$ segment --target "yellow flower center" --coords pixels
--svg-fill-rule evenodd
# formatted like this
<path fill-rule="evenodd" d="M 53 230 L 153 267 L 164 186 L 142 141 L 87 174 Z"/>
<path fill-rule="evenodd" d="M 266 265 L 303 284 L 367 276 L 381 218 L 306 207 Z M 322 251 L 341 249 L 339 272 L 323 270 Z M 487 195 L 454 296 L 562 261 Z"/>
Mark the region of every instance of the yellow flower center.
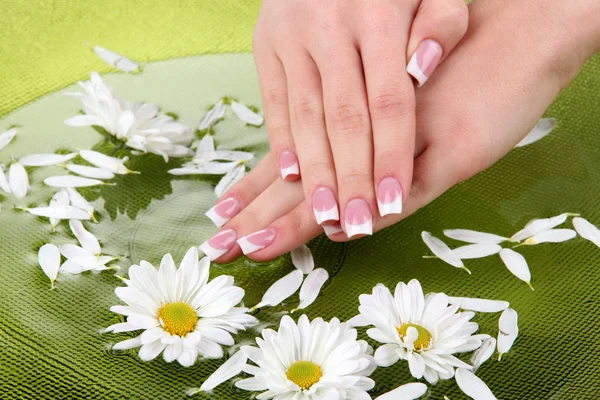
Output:
<path fill-rule="evenodd" d="M 287 378 L 303 389 L 307 390 L 320 380 L 323 374 L 319 365 L 309 361 L 298 361 L 291 365 L 288 369 L 286 373 Z"/>
<path fill-rule="evenodd" d="M 432 341 L 432 337 L 428 330 L 423 327 L 419 325 L 415 324 L 404 323 L 401 327 L 397 328 L 397 330 L 403 341 L 407 333 L 408 328 L 412 327 L 416 329 L 418 333 L 418 336 L 414 343 L 414 348 L 417 350 L 422 350 L 426 349 L 430 347 Z"/>
<path fill-rule="evenodd" d="M 174 335 L 184 336 L 194 331 L 198 318 L 194 309 L 184 302 L 168 303 L 158 311 L 159 320 L 162 321 L 163 327 L 166 331 Z"/>

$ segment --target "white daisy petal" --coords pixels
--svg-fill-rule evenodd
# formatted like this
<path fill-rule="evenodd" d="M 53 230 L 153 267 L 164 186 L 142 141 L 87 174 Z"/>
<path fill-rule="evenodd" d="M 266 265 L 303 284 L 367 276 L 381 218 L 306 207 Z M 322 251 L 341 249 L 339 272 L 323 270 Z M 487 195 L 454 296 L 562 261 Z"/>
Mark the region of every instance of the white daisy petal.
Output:
<path fill-rule="evenodd" d="M 459 247 L 452 250 L 460 259 L 475 259 L 482 258 L 499 253 L 503 249 L 499 244 L 472 244 Z"/>
<path fill-rule="evenodd" d="M 69 200 L 72 205 L 85 211 L 94 219 L 94 214 L 95 210 L 93 206 L 74 188 L 66 188 L 66 191 L 69 197 Z"/>
<path fill-rule="evenodd" d="M 314 260 L 311 252 L 307 245 L 301 245 L 301 246 L 291 251 L 291 256 L 292 262 L 295 267 L 300 270 L 306 275 L 313 271 L 314 267 Z"/>
<path fill-rule="evenodd" d="M 254 307 L 255 309 L 267 306 L 276 306 L 294 294 L 301 286 L 303 279 L 303 273 L 299 270 L 295 270 L 274 283 L 265 293 L 262 298 L 261 302 Z"/>
<path fill-rule="evenodd" d="M 249 152 L 230 150 L 226 150 L 220 149 L 215 151 L 214 159 L 218 160 L 231 161 L 246 162 L 250 161 L 254 159 L 254 154 Z"/>
<path fill-rule="evenodd" d="M 215 188 L 215 193 L 218 199 L 224 194 L 231 188 L 239 181 L 244 177 L 245 171 L 245 165 L 239 165 L 239 166 L 227 173 L 218 183 Z"/>
<path fill-rule="evenodd" d="M 533 143 L 543 138 L 553 131 L 555 127 L 557 122 L 555 118 L 542 118 L 534 127 L 515 147 L 522 147 Z"/>
<path fill-rule="evenodd" d="M 49 153 L 45 153 L 43 154 L 36 154 L 25 156 L 19 159 L 19 163 L 24 166 L 30 166 L 35 167 L 55 165 L 64 163 L 76 157 L 77 153 L 66 154 L 64 155 Z"/>
<path fill-rule="evenodd" d="M 424 395 L 427 391 L 427 385 L 417 382 L 405 384 L 391 391 L 377 397 L 377 400 L 413 400 L 418 398 Z"/>
<path fill-rule="evenodd" d="M 235 101 L 231 101 L 231 108 L 237 117 L 244 123 L 256 126 L 260 126 L 264 123 L 264 118 L 260 114 L 256 113 L 249 108 L 245 105 Z"/>
<path fill-rule="evenodd" d="M 575 231 L 571 229 L 548 229 L 550 230 L 545 230 L 538 233 L 525 240 L 521 245 L 532 245 L 544 243 L 558 243 L 573 239 L 577 235 Z"/>
<path fill-rule="evenodd" d="M 54 207 L 64 207 L 69 205 L 69 197 L 67 191 L 61 190 L 54 194 L 49 203 L 49 207 L 53 208 Z M 61 221 L 62 219 L 50 218 L 50 222 L 52 226 L 53 231 L 55 231 L 56 227 Z"/>
<path fill-rule="evenodd" d="M 29 190 L 29 180 L 28 175 L 25 169 L 21 164 L 17 163 L 13 163 L 10 167 L 8 180 L 12 194 L 18 198 L 24 198 Z"/>
<path fill-rule="evenodd" d="M 557 216 L 541 219 L 535 219 L 526 224 L 524 228 L 512 236 L 510 240 L 514 242 L 518 242 L 528 238 L 536 234 L 546 230 L 552 229 L 562 224 L 566 221 L 569 216 L 579 216 L 579 214 L 571 213 L 564 213 Z"/>
<path fill-rule="evenodd" d="M 31 214 L 43 217 L 58 219 L 67 219 L 90 220 L 91 216 L 86 212 L 76 207 L 72 206 L 64 206 L 62 207 L 48 207 L 26 208 L 21 208 L 21 209 L 30 213 Z"/>
<path fill-rule="evenodd" d="M 454 229 L 450 230 L 444 230 L 444 235 L 450 238 L 461 241 L 470 243 L 481 244 L 497 244 L 509 240 L 508 238 L 493 234 L 476 231 L 472 230 L 462 229 Z"/>
<path fill-rule="evenodd" d="M 152 343 L 143 345 L 140 349 L 139 354 L 140 359 L 147 362 L 152 360 L 156 358 L 164 349 L 166 345 L 160 341 L 157 341 Z"/>
<path fill-rule="evenodd" d="M 318 296 L 323 285 L 327 280 L 329 276 L 326 270 L 322 268 L 319 268 L 314 270 L 308 275 L 304 281 L 300 290 L 300 303 L 296 309 L 297 310 L 304 309 L 310 305 L 315 301 Z"/>
<path fill-rule="evenodd" d="M 583 238 L 590 241 L 596 245 L 596 246 L 600 247 L 600 229 L 599 229 L 584 218 L 577 217 L 573 219 L 573 225 L 579 235 Z"/>
<path fill-rule="evenodd" d="M 90 150 L 81 150 L 79 154 L 85 160 L 95 166 L 99 168 L 104 169 L 111 172 L 115 174 L 128 174 L 135 172 L 130 170 L 124 166 L 125 159 L 120 159 L 113 157 L 108 156 L 98 152 Z"/>
<path fill-rule="evenodd" d="M 38 261 L 43 271 L 50 280 L 53 288 L 58 274 L 59 269 L 61 264 L 61 256 L 59 250 L 55 245 L 51 244 L 45 244 L 39 249 L 38 256 Z"/>
<path fill-rule="evenodd" d="M 496 400 L 496 398 L 486 384 L 479 378 L 470 371 L 462 368 L 457 368 L 455 375 L 455 379 L 458 386 L 466 395 L 475 400 Z"/>
<path fill-rule="evenodd" d="M 239 351 L 233 355 L 214 372 L 207 379 L 202 385 L 200 389 L 202 391 L 210 391 L 222 383 L 240 374 L 246 365 L 247 357 L 243 351 Z"/>
<path fill-rule="evenodd" d="M 218 121 L 223 118 L 225 110 L 225 105 L 222 100 L 219 100 L 203 118 L 198 127 L 198 130 L 202 131 L 211 127 Z"/>
<path fill-rule="evenodd" d="M 399 347 L 397 344 L 389 343 L 384 345 L 377 348 L 374 355 L 374 359 L 378 366 L 384 367 L 388 367 L 396 363 L 400 358 L 400 357 L 397 351 Z"/>
<path fill-rule="evenodd" d="M 506 301 L 498 300 L 493 300 L 476 298 L 456 297 L 452 297 L 448 296 L 448 302 L 453 305 L 456 305 L 462 309 L 465 310 L 480 312 L 486 312 L 493 313 L 502 311 L 508 308 L 510 304 Z"/>
<path fill-rule="evenodd" d="M 9 183 L 5 173 L 5 166 L 4 164 L 0 164 L 0 189 L 2 189 L 5 193 L 10 194 L 11 192 L 10 184 Z"/>
<path fill-rule="evenodd" d="M 71 220 L 69 223 L 70 228 L 75 237 L 77 238 L 83 249 L 93 254 L 94 255 L 99 256 L 101 252 L 100 244 L 95 236 L 85 229 L 82 223 L 78 220 Z"/>
<path fill-rule="evenodd" d="M 76 164 L 68 164 L 64 167 L 69 171 L 84 177 L 95 179 L 113 179 L 115 175 L 110 171 L 104 169 Z"/>
<path fill-rule="evenodd" d="M 122 71 L 127 72 L 134 72 L 140 69 L 139 65 L 131 60 L 112 51 L 99 46 L 94 46 L 93 50 L 103 61 L 112 66 Z"/>
<path fill-rule="evenodd" d="M 88 187 L 102 185 L 106 185 L 108 184 L 100 180 L 81 177 L 69 175 L 64 175 L 62 176 L 54 176 L 44 179 L 44 183 L 48 186 L 52 187 L 67 188 L 71 188 Z"/>
<path fill-rule="evenodd" d="M 92 126 L 96 125 L 97 126 L 102 126 L 103 122 L 102 118 L 94 115 L 78 115 L 73 117 L 72 117 L 65 120 L 64 123 L 67 125 L 75 127 Z"/>
<path fill-rule="evenodd" d="M 1 151 L 13 140 L 17 133 L 17 129 L 16 128 L 12 128 L 7 131 L 1 134 L 0 135 L 0 151 Z"/>
<path fill-rule="evenodd" d="M 524 257 L 520 254 L 510 249 L 504 249 L 499 253 L 502 260 L 510 272 L 518 278 L 523 281 L 527 283 L 532 290 L 534 290 L 531 284 L 531 276 L 529 268 L 527 262 Z"/>
<path fill-rule="evenodd" d="M 114 350 L 126 350 L 136 348 L 141 346 L 141 341 L 139 336 L 134 338 L 119 342 L 115 344 L 112 348 Z"/>
<path fill-rule="evenodd" d="M 438 238 L 431 235 L 429 232 L 423 231 L 422 234 L 422 238 L 424 242 L 431 251 L 436 256 L 447 263 L 457 268 L 461 268 L 466 269 L 461 259 L 442 241 Z"/>
<path fill-rule="evenodd" d="M 497 347 L 499 355 L 499 360 L 501 359 L 502 355 L 508 352 L 511 348 L 519 333 L 518 324 L 518 315 L 514 309 L 508 307 L 501 315 L 499 321 L 499 330 L 497 342 Z"/>
<path fill-rule="evenodd" d="M 201 139 L 196 150 L 196 153 L 194 158 L 197 162 L 202 164 L 216 159 L 216 154 L 215 150 L 214 139 L 212 135 L 206 134 Z"/>
<path fill-rule="evenodd" d="M 482 341 L 481 345 L 472 355 L 470 361 L 473 366 L 473 371 L 476 372 L 479 367 L 492 356 L 495 351 L 496 347 L 496 338 L 490 337 Z"/>

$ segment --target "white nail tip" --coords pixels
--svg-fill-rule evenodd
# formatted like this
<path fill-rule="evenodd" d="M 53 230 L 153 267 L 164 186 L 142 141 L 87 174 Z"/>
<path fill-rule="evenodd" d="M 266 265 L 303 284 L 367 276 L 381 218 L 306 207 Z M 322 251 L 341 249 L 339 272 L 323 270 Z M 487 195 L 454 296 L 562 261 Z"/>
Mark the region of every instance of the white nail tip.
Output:
<path fill-rule="evenodd" d="M 251 243 L 248 239 L 247 241 L 247 237 L 243 237 L 236 241 L 240 247 L 245 255 L 250 254 L 262 249 L 266 246 L 262 245 L 258 245 Z"/>
<path fill-rule="evenodd" d="M 403 209 L 402 204 L 402 197 L 398 196 L 393 202 L 389 203 L 383 203 L 378 201 L 378 206 L 379 212 L 381 217 L 391 214 L 401 214 Z"/>
<path fill-rule="evenodd" d="M 283 179 L 290 175 L 299 175 L 299 168 L 297 163 L 287 168 L 281 168 L 281 175 Z"/>
<path fill-rule="evenodd" d="M 346 231 L 348 238 L 351 238 L 357 235 L 365 234 L 366 235 L 372 235 L 373 231 L 372 230 L 372 220 L 369 219 L 368 221 L 362 224 L 352 224 L 346 223 Z"/>
<path fill-rule="evenodd" d="M 335 225 L 322 225 L 322 227 L 326 235 L 329 236 L 342 232 L 344 231 L 339 226 Z"/>
<path fill-rule="evenodd" d="M 411 58 L 407 67 L 407 72 L 416 79 L 418 83 L 418 87 L 420 87 L 430 78 L 424 74 L 418 64 L 417 57 L 415 52 Z"/>
<path fill-rule="evenodd" d="M 227 250 L 229 249 L 217 249 L 213 247 L 206 241 L 199 246 L 199 249 L 212 261 L 220 257 L 229 251 Z"/>
<path fill-rule="evenodd" d="M 230 219 L 228 218 L 221 217 L 215 210 L 215 206 L 208 210 L 205 214 L 217 227 L 221 227 L 227 223 Z"/>
<path fill-rule="evenodd" d="M 339 221 L 339 211 L 337 205 L 326 211 L 319 211 L 313 208 L 314 213 L 316 220 L 319 225 L 326 221 Z"/>

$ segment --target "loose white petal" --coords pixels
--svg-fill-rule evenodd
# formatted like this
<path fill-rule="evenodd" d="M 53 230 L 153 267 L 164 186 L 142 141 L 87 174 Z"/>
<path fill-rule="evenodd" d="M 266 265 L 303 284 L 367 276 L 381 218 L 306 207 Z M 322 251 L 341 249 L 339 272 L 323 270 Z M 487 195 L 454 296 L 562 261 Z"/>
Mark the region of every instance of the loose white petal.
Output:
<path fill-rule="evenodd" d="M 462 368 L 457 368 L 455 375 L 455 379 L 459 387 L 466 395 L 475 400 L 496 400 L 496 398 L 486 384 L 479 378 L 469 370 Z"/>
<path fill-rule="evenodd" d="M 572 239 L 577 236 L 576 232 L 571 229 L 550 229 L 538 233 L 524 241 L 521 245 L 532 245 L 544 243 L 557 243 L 566 241 Z"/>
<path fill-rule="evenodd" d="M 513 235 L 510 239 L 511 241 L 516 242 L 521 241 L 543 231 L 551 229 L 556 227 L 562 224 L 566 221 L 569 216 L 579 216 L 579 214 L 571 213 L 564 213 L 557 216 L 541 219 L 535 219 L 526 224 L 525 228 Z"/>
<path fill-rule="evenodd" d="M 215 160 L 233 161 L 244 162 L 250 161 L 254 158 L 254 154 L 249 152 L 229 150 L 215 150 Z"/>
<path fill-rule="evenodd" d="M 77 220 L 71 220 L 69 223 L 71 230 L 80 243 L 82 248 L 95 255 L 99 256 L 101 252 L 100 244 L 96 237 L 93 234 L 86 230 L 81 221 Z"/>
<path fill-rule="evenodd" d="M 110 171 L 104 169 L 76 164 L 67 164 L 66 166 L 67 170 L 87 178 L 100 179 L 113 179 L 115 174 Z"/>
<path fill-rule="evenodd" d="M 234 112 L 239 119 L 243 122 L 251 125 L 258 126 L 263 125 L 264 119 L 261 115 L 256 113 L 250 109 L 245 105 L 235 101 L 231 101 L 231 107 Z"/>
<path fill-rule="evenodd" d="M 66 259 L 74 259 L 76 258 L 83 259 L 87 258 L 94 259 L 96 258 L 92 253 L 85 249 L 79 246 L 72 244 L 64 244 L 59 247 L 60 252 Z"/>
<path fill-rule="evenodd" d="M 17 132 L 17 128 L 13 128 L 1 134 L 0 135 L 0 151 L 4 149 L 13 139 L 16 136 Z"/>
<path fill-rule="evenodd" d="M 307 276 L 302 285 L 299 296 L 300 298 L 300 303 L 294 311 L 304 309 L 310 305 L 315 301 L 318 296 L 323 285 L 327 280 L 329 276 L 326 270 L 322 268 L 319 268 L 314 270 Z"/>
<path fill-rule="evenodd" d="M 240 165 L 240 162 L 220 162 L 213 161 L 206 163 L 200 167 L 205 171 L 204 174 L 209 174 L 220 175 L 228 173 Z"/>
<path fill-rule="evenodd" d="M 81 150 L 79 154 L 84 159 L 93 165 L 99 168 L 107 170 L 116 174 L 124 174 L 137 173 L 130 170 L 124 166 L 124 162 L 128 159 L 120 159 L 113 157 L 108 156 L 104 154 L 95 151 L 89 150 Z"/>
<path fill-rule="evenodd" d="M 198 130 L 204 130 L 209 128 L 221 119 L 223 118 L 225 110 L 225 105 L 222 100 L 219 100 L 207 114 L 203 118 L 198 127 Z"/>
<path fill-rule="evenodd" d="M 11 192 L 10 185 L 7 178 L 5 174 L 5 168 L 4 164 L 0 164 L 0 189 L 2 189 L 5 193 L 10 194 Z"/>
<path fill-rule="evenodd" d="M 291 256 L 292 262 L 295 267 L 300 270 L 305 274 L 309 274 L 314 268 L 314 260 L 311 252 L 309 248 L 305 245 L 301 245 L 301 246 L 291 251 Z"/>
<path fill-rule="evenodd" d="M 476 372 L 479 367 L 492 356 L 495 350 L 496 346 L 496 338 L 490 337 L 482 341 L 484 342 L 482 344 L 472 355 L 470 361 L 473 366 L 473 371 Z"/>
<path fill-rule="evenodd" d="M 72 205 L 85 211 L 90 214 L 91 218 L 95 220 L 94 215 L 95 210 L 93 206 L 74 188 L 66 188 L 66 192 L 68 193 L 69 198 Z"/>
<path fill-rule="evenodd" d="M 511 348 L 519 333 L 518 324 L 518 315 L 514 309 L 508 307 L 501 315 L 499 321 L 499 329 L 497 343 L 497 347 L 499 355 L 498 359 L 501 360 L 502 355 L 508 352 Z"/>
<path fill-rule="evenodd" d="M 201 164 L 215 159 L 216 155 L 214 143 L 214 139 L 211 134 L 207 134 L 202 137 L 196 150 L 196 153 L 193 161 Z"/>
<path fill-rule="evenodd" d="M 65 155 L 49 153 L 45 153 L 43 154 L 37 154 L 25 156 L 19 159 L 19 163 L 24 166 L 31 166 L 35 167 L 55 165 L 64 163 L 76 157 L 78 153 L 65 154 Z"/>
<path fill-rule="evenodd" d="M 523 281 L 527 283 L 532 290 L 534 290 L 531 284 L 531 276 L 529 268 L 525 258 L 520 254 L 510 249 L 504 249 L 499 253 L 502 260 L 511 273 Z"/>
<path fill-rule="evenodd" d="M 207 379 L 200 387 L 200 391 L 209 391 L 224 382 L 240 374 L 246 366 L 247 358 L 246 354 L 242 351 L 238 351 L 224 363 L 214 372 Z"/>
<path fill-rule="evenodd" d="M 427 391 L 427 387 L 425 384 L 417 382 L 405 384 L 393 390 L 382 395 L 377 397 L 377 400 L 413 400 L 418 398 L 424 395 Z"/>
<path fill-rule="evenodd" d="M 495 244 L 472 244 L 453 249 L 453 252 L 461 259 L 473 259 L 482 258 L 499 253 L 502 249 L 501 245 Z"/>
<path fill-rule="evenodd" d="M 444 235 L 450 238 L 461 241 L 470 243 L 483 244 L 497 244 L 509 240 L 508 238 L 493 234 L 476 231 L 472 230 L 462 229 L 455 229 L 451 230 L 444 230 Z"/>
<path fill-rule="evenodd" d="M 69 175 L 65 175 L 61 176 L 54 176 L 46 178 L 44 182 L 47 186 L 65 188 L 69 188 L 88 187 L 100 185 L 108 185 L 108 184 L 100 180 L 81 177 Z"/>
<path fill-rule="evenodd" d="M 138 64 L 127 58 L 112 51 L 99 46 L 94 46 L 93 50 L 103 61 L 112 66 L 122 71 L 127 72 L 134 72 L 140 69 Z"/>
<path fill-rule="evenodd" d="M 49 203 L 49 207 L 64 207 L 69 205 L 69 198 L 68 194 L 65 190 L 61 190 L 55 193 Z M 60 219 L 50 218 L 50 222 L 54 231 L 56 227 L 61 221 Z"/>
<path fill-rule="evenodd" d="M 234 169 L 226 174 L 219 182 L 215 188 L 215 193 L 218 199 L 240 180 L 244 177 L 245 169 L 245 165 L 240 165 Z"/>
<path fill-rule="evenodd" d="M 543 138 L 553 131 L 556 125 L 556 118 L 543 118 L 533 128 L 515 147 L 522 147 L 533 143 Z"/>
<path fill-rule="evenodd" d="M 18 198 L 24 198 L 29 190 L 29 180 L 28 175 L 25 169 L 21 164 L 17 163 L 13 163 L 10 167 L 8 180 L 12 194 Z"/>
<path fill-rule="evenodd" d="M 88 220 L 92 217 L 85 211 L 73 206 L 65 206 L 63 207 L 49 207 L 27 208 L 19 208 L 35 215 L 49 218 L 62 219 L 69 219 Z"/>
<path fill-rule="evenodd" d="M 584 218 L 577 217 L 573 219 L 573 225 L 580 236 L 585 239 L 590 241 L 596 245 L 596 246 L 600 247 L 600 229 L 599 229 Z"/>
<path fill-rule="evenodd" d="M 295 293 L 300 287 L 302 283 L 304 275 L 301 271 L 297 269 L 275 282 L 265 293 L 260 303 L 256 305 L 253 309 L 268 306 L 276 306 Z"/>
<path fill-rule="evenodd" d="M 464 310 L 474 311 L 479 312 L 486 312 L 493 313 L 502 311 L 508 308 L 509 304 L 507 301 L 497 300 L 482 299 L 478 298 L 456 297 L 452 297 L 448 296 L 448 301 L 451 305 L 455 305 L 459 307 Z"/>
<path fill-rule="evenodd" d="M 470 274 L 470 272 L 464 265 L 461 259 L 442 241 L 438 238 L 431 235 L 429 232 L 423 231 L 422 234 L 422 238 L 424 242 L 432 252 L 436 256 L 447 263 L 457 268 L 461 268 L 466 269 Z"/>
<path fill-rule="evenodd" d="M 61 256 L 59 250 L 55 245 L 51 244 L 45 244 L 39 249 L 38 256 L 38 261 L 43 271 L 50 280 L 53 288 L 58 274 L 59 269 L 61 264 Z"/>

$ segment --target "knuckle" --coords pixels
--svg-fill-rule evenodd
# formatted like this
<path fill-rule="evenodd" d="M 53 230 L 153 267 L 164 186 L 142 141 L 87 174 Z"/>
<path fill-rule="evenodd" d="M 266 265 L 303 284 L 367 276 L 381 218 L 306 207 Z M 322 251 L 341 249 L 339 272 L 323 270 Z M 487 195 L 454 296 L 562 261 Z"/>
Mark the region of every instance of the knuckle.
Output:
<path fill-rule="evenodd" d="M 381 92 L 383 93 L 376 94 L 369 103 L 369 111 L 372 119 L 376 120 L 402 117 L 412 115 L 415 113 L 415 106 L 414 101 L 411 101 L 411 96 L 404 96 L 399 92 Z"/>
<path fill-rule="evenodd" d="M 438 35 L 443 35 L 446 37 L 451 37 L 455 35 L 464 35 L 468 27 L 468 8 L 463 0 L 459 0 L 454 2 L 449 2 L 446 6 L 433 9 L 430 9 L 431 15 L 429 23 L 433 29 L 439 31 Z"/>
<path fill-rule="evenodd" d="M 264 100 L 265 104 L 282 106 L 287 106 L 287 94 L 285 90 L 279 87 L 271 87 L 263 91 Z"/>
<path fill-rule="evenodd" d="M 343 104 L 336 105 L 330 110 L 329 117 L 332 129 L 335 132 L 346 135 L 354 135 L 361 136 L 367 134 L 370 130 L 370 122 L 367 113 L 362 111 L 359 107 L 352 105 L 341 103 Z"/>
<path fill-rule="evenodd" d="M 322 159 L 311 158 L 301 161 L 302 176 L 309 177 L 309 179 L 315 180 L 315 177 L 319 177 L 324 175 L 324 171 L 329 171 L 333 170 L 333 166 L 329 161 Z"/>
<path fill-rule="evenodd" d="M 368 171 L 368 169 L 364 169 L 354 167 L 345 172 L 340 178 L 340 186 L 346 187 L 350 187 L 355 188 L 359 183 L 362 187 L 365 183 L 369 183 L 366 186 L 370 188 L 372 185 L 368 182 L 371 182 L 372 178 L 371 174 Z"/>
<path fill-rule="evenodd" d="M 245 231 L 251 232 L 255 232 L 263 226 L 262 221 L 258 214 L 254 210 L 250 209 L 246 209 L 242 216 L 240 215 L 238 226 L 244 227 Z"/>
<path fill-rule="evenodd" d="M 320 119 L 322 115 L 321 107 L 318 102 L 313 99 L 303 98 L 298 101 L 293 108 L 294 118 L 301 124 L 309 124 L 314 123 Z"/>

